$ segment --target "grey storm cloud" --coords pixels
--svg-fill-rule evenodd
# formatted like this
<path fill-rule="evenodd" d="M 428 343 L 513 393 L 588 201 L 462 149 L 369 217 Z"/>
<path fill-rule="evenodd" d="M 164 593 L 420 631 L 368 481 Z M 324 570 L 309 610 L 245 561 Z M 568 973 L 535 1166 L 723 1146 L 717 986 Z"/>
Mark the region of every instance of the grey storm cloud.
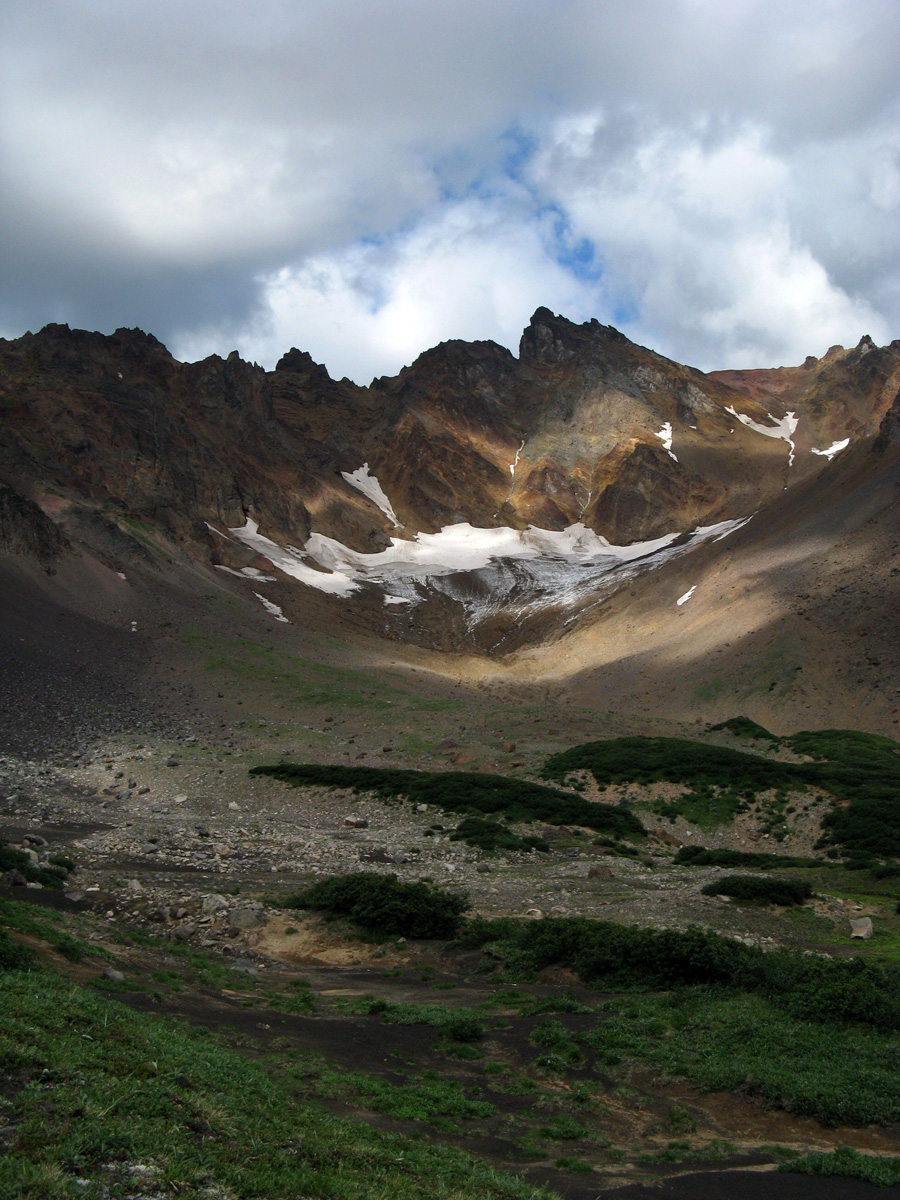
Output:
<path fill-rule="evenodd" d="M 419 0 L 272 0 L 251 5 L 221 0 L 48 0 L 38 5 L 7 0 L 0 22 L 0 329 L 8 337 L 55 319 L 99 329 L 141 324 L 185 357 L 237 348 L 266 365 L 291 343 L 308 348 L 334 371 L 360 379 L 395 368 L 446 336 L 491 337 L 513 345 L 531 310 L 542 303 L 581 320 L 594 315 L 677 358 L 708 367 L 793 361 L 869 332 L 880 341 L 900 334 L 900 94 L 895 63 L 900 7 L 884 0 L 734 0 L 726 6 L 706 0 L 423 2 Z"/>

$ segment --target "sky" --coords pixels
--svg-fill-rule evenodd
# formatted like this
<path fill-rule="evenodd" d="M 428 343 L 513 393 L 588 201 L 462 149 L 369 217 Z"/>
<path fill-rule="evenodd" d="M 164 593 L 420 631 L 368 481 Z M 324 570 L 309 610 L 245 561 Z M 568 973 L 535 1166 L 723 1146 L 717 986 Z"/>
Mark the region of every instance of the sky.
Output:
<path fill-rule="evenodd" d="M 701 369 L 787 365 L 869 334 L 880 345 L 900 334 L 900 3 L 890 0 L 258 0 L 3 0 L 0 26 L 0 336 L 15 337 L 55 320 L 104 332 L 135 325 L 155 334 L 183 361 L 236 350 L 270 369 L 291 345 L 360 383 L 397 370 L 446 338 L 493 339 L 513 349 L 536 307 L 614 325 L 634 340 Z"/>

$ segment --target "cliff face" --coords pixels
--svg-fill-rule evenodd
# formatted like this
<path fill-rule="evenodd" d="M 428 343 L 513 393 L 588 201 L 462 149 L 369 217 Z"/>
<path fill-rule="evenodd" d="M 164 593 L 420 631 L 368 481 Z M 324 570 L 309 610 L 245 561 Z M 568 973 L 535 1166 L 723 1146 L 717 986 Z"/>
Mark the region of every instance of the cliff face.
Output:
<path fill-rule="evenodd" d="M 882 433 L 878 445 L 887 450 L 897 443 L 900 341 L 879 350 L 866 337 L 852 350 L 835 349 L 796 368 L 706 374 L 666 359 L 593 320 L 580 326 L 539 308 L 521 338 L 518 357 L 492 342 L 447 342 L 427 351 L 394 378 L 378 379 L 368 389 L 334 379 L 305 352 L 292 348 L 269 373 L 232 355 L 181 364 L 151 335 L 123 329 L 108 337 L 55 325 L 0 345 L 0 480 L 50 511 L 73 510 L 148 523 L 179 544 L 196 560 L 240 569 L 254 563 L 273 569 L 256 547 L 218 536 L 251 520 L 278 546 L 304 547 L 312 533 L 341 544 L 342 550 L 370 554 L 389 548 L 391 536 L 411 540 L 462 522 L 483 529 L 563 531 L 577 522 L 619 547 L 747 516 L 823 471 L 840 448 Z M 379 489 L 347 479 L 366 464 Z"/>

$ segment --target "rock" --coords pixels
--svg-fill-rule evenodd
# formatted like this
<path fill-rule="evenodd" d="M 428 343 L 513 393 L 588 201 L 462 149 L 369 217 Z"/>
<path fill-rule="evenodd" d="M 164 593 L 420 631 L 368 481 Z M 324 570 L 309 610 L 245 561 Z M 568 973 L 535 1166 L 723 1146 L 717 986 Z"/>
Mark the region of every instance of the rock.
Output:
<path fill-rule="evenodd" d="M 188 941 L 196 932 L 196 926 L 192 923 L 184 923 L 173 928 L 171 932 L 174 938 L 181 941 Z"/>
<path fill-rule="evenodd" d="M 27 882 L 24 875 L 19 871 L 15 869 L 11 869 L 0 876 L 0 883 L 5 887 L 24 887 Z"/>
<path fill-rule="evenodd" d="M 567 915 L 567 910 L 564 906 L 556 905 L 550 908 L 549 915 L 552 917 L 557 916 L 555 917 Z"/>
<path fill-rule="evenodd" d="M 129 891 L 139 895 L 143 893 L 144 889 L 140 882 L 136 879 L 131 879 L 127 884 Z"/>
<path fill-rule="evenodd" d="M 363 829 L 369 827 L 369 820 L 364 817 L 352 815 L 348 815 L 344 820 L 344 826 L 351 828 L 358 828 Z"/>
<path fill-rule="evenodd" d="M 408 863 L 409 859 L 407 855 L 401 851 L 398 851 L 391 856 L 391 862 L 396 865 L 402 865 Z"/>
<path fill-rule="evenodd" d="M 196 831 L 197 837 L 206 839 L 210 837 L 210 831 L 204 824 L 199 824 L 195 827 Z"/>
<path fill-rule="evenodd" d="M 173 803 L 180 805 L 186 803 L 188 799 L 187 795 L 183 794 L 177 794 L 173 799 Z"/>
<path fill-rule="evenodd" d="M 515 742 L 504 742 L 501 747 L 502 752 L 506 754 L 514 753 L 517 747 Z"/>
<path fill-rule="evenodd" d="M 29 846 L 43 847 L 49 845 L 48 840 L 37 834 L 26 834 L 22 840 L 23 846 Z"/>
<path fill-rule="evenodd" d="M 203 897 L 201 907 L 204 914 L 216 913 L 227 909 L 228 905 L 228 901 L 225 896 L 218 894 L 210 894 Z"/>
<path fill-rule="evenodd" d="M 106 967 L 102 973 L 105 978 L 115 982 L 124 982 L 126 974 L 112 967 Z"/>
<path fill-rule="evenodd" d="M 867 917 L 850 919 L 851 935 L 851 939 L 856 938 L 868 939 L 872 937 L 874 932 L 873 924 L 871 918 Z"/>
<path fill-rule="evenodd" d="M 159 853 L 159 846 L 152 843 L 146 843 L 141 848 L 141 853 L 148 855 Z"/>
<path fill-rule="evenodd" d="M 180 760 L 174 755 L 167 758 L 165 765 L 169 767 L 176 767 L 180 765 Z"/>
<path fill-rule="evenodd" d="M 144 795 L 149 794 L 150 790 L 149 786 L 143 786 L 138 789 L 137 795 Z M 176 800 L 177 803 L 177 797 Z"/>
<path fill-rule="evenodd" d="M 428 809 L 428 805 L 424 803 L 416 804 L 416 812 L 421 813 L 427 813 Z"/>
<path fill-rule="evenodd" d="M 25 885 L 27 889 L 37 890 L 41 890 L 43 886 L 40 882 L 34 881 L 27 881 Z"/>
<path fill-rule="evenodd" d="M 544 915 L 542 910 L 536 907 L 527 909 L 523 915 L 527 919 L 536 920 L 543 919 Z"/>
<path fill-rule="evenodd" d="M 259 969 L 253 961 L 245 958 L 241 958 L 232 963 L 229 969 L 236 973 L 241 973 L 253 977 L 259 976 Z"/>
<path fill-rule="evenodd" d="M 479 863 L 476 867 L 476 872 L 480 874 L 490 874 L 492 870 L 491 866 L 487 863 Z"/>
<path fill-rule="evenodd" d="M 236 811 L 234 812 L 240 811 L 239 805 L 234 801 L 230 801 L 227 806 L 230 811 Z"/>
<path fill-rule="evenodd" d="M 228 917 L 228 924 L 231 929 L 237 931 L 256 929 L 263 927 L 267 922 L 267 917 L 263 911 L 255 908 L 246 907 L 233 910 Z"/>
<path fill-rule="evenodd" d="M 64 898 L 71 903 L 78 903 L 84 900 L 86 893 L 82 890 L 72 890 L 64 892 Z"/>
<path fill-rule="evenodd" d="M 592 879 L 610 879 L 614 877 L 611 868 L 603 866 L 593 865 L 588 869 L 587 878 Z"/>

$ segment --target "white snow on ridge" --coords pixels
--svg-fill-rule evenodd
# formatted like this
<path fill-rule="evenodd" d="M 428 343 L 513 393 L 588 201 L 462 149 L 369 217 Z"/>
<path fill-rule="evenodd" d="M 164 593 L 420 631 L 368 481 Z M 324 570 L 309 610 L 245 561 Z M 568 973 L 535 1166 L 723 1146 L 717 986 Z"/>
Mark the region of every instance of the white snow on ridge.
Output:
<path fill-rule="evenodd" d="M 795 453 L 795 446 L 793 440 L 793 436 L 800 420 L 793 411 L 788 412 L 781 420 L 776 420 L 772 414 L 768 414 L 769 419 L 774 424 L 770 426 L 763 425 L 754 421 L 749 417 L 739 413 L 731 406 L 727 406 L 725 410 L 735 417 L 743 424 L 754 431 L 765 436 L 782 440 L 788 443 L 790 449 L 789 458 L 789 466 L 793 465 Z"/>
<path fill-rule="evenodd" d="M 354 472 L 340 472 L 346 482 L 368 498 L 392 521 L 395 526 L 401 525 L 385 493 L 376 477 L 370 474 L 368 462 L 366 462 Z"/>
<path fill-rule="evenodd" d="M 811 453 L 817 455 L 826 457 L 830 462 L 839 453 L 848 447 L 850 441 L 849 437 L 841 441 L 836 441 L 826 449 L 818 449 L 812 448 Z"/>
<path fill-rule="evenodd" d="M 697 585 L 693 585 L 689 590 L 676 600 L 676 606 L 682 606 L 690 599 L 694 593 Z"/>
<path fill-rule="evenodd" d="M 674 461 L 678 462 L 677 456 L 673 452 L 672 448 L 673 440 L 673 428 L 671 422 L 665 422 L 660 430 L 653 435 L 663 441 L 663 446 L 669 455 Z"/>

